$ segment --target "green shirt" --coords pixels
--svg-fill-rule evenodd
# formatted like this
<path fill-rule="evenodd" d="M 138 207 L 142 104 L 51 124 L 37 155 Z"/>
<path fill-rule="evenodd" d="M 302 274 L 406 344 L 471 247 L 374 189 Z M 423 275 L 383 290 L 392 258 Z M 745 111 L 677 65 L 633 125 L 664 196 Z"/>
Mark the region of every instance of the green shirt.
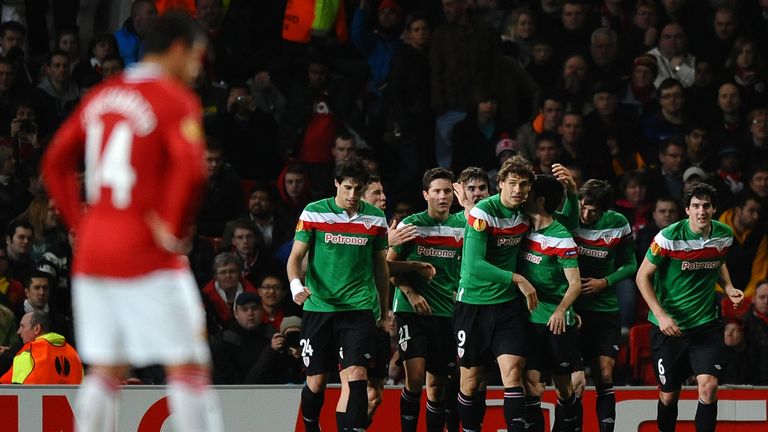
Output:
<path fill-rule="evenodd" d="M 555 220 L 549 225 L 540 230 L 528 232 L 522 244 L 518 261 L 518 272 L 530 282 L 536 290 L 538 299 L 538 305 L 531 314 L 530 321 L 535 323 L 546 324 L 553 313 L 562 300 L 569 284 L 564 272 L 565 268 L 578 268 L 577 247 L 569 231 L 560 223 Z M 567 325 L 574 325 L 573 314 L 568 314 Z"/>
<path fill-rule="evenodd" d="M 727 225 L 713 220 L 709 238 L 704 239 L 701 234 L 692 233 L 687 219 L 672 224 L 657 234 L 646 254 L 646 259 L 658 267 L 654 277 L 654 291 L 663 309 L 676 323 L 681 330 L 687 330 L 710 322 L 718 318 L 718 311 L 715 301 L 715 285 L 719 276 L 720 267 L 724 264 L 727 251 L 733 240 L 733 233 Z M 657 325 L 658 321 L 651 310 L 648 320 Z"/>
<path fill-rule="evenodd" d="M 393 248 L 402 260 L 426 262 L 433 265 L 437 271 L 430 282 L 418 274 L 410 273 L 403 276 L 420 295 L 426 300 L 430 307 L 433 315 L 437 316 L 452 317 L 454 308 L 453 292 L 457 290 L 460 276 L 461 252 L 466 224 L 466 219 L 463 211 L 450 216 L 446 221 L 439 221 L 432 218 L 426 211 L 406 217 L 399 226 L 411 225 L 416 226 L 416 239 Z M 412 306 L 405 295 L 398 289 L 394 293 L 393 311 L 397 312 L 414 313 Z"/>
<path fill-rule="evenodd" d="M 496 194 L 481 201 L 471 210 L 465 231 L 462 255 L 461 276 L 457 300 L 464 303 L 482 305 L 503 303 L 517 298 L 518 290 L 512 282 L 512 275 L 516 270 L 518 253 L 521 241 L 529 225 L 527 217 L 520 208 L 509 209 L 501 203 L 500 195 Z"/>
<path fill-rule="evenodd" d="M 382 211 L 367 203 L 361 202 L 357 213 L 350 218 L 345 210 L 336 205 L 333 197 L 308 204 L 300 216 L 296 229 L 295 240 L 309 244 L 308 261 L 305 282 L 311 293 L 304 304 L 304 310 L 316 312 L 331 312 L 369 309 L 373 311 L 377 308 L 377 293 L 373 266 L 375 254 L 387 248 L 387 229 L 386 220 Z"/>
<path fill-rule="evenodd" d="M 573 238 L 578 246 L 579 264 L 581 278 L 607 279 L 608 287 L 596 294 L 587 296 L 583 295 L 578 298 L 574 306 L 579 311 L 618 312 L 619 308 L 617 297 L 613 285 L 621 280 L 633 277 L 637 270 L 637 266 L 631 229 L 627 220 L 622 214 L 609 210 L 604 212 L 594 224 L 588 225 L 581 224 L 573 232 Z"/>

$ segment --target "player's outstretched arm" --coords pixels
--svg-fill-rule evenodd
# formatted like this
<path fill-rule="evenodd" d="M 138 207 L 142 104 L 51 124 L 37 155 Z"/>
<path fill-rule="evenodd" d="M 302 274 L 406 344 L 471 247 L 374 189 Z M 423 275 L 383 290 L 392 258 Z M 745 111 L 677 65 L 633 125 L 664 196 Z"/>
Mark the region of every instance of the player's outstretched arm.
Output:
<path fill-rule="evenodd" d="M 387 236 L 388 246 L 391 247 L 396 247 L 404 244 L 412 240 L 416 237 L 416 226 L 412 225 L 405 225 L 401 223 L 399 227 L 396 221 L 394 219 L 388 230 Z"/>
<path fill-rule="evenodd" d="M 580 273 L 578 267 L 571 267 L 569 268 L 563 268 L 564 273 L 568 282 L 568 287 L 560 303 L 548 321 L 548 327 L 553 334 L 560 334 L 566 332 L 566 318 L 565 320 L 566 311 L 570 308 L 581 293 L 581 282 Z"/>
<path fill-rule="evenodd" d="M 286 267 L 288 279 L 290 280 L 290 285 L 292 297 L 295 303 L 301 306 L 311 293 L 309 289 L 301 282 L 304 276 L 302 269 L 302 263 L 309 249 L 309 245 L 301 241 L 295 239 L 292 248 Z"/>
<path fill-rule="evenodd" d="M 663 309 L 656 296 L 653 286 L 653 277 L 657 270 L 657 266 L 645 258 L 637 272 L 636 281 L 639 290 L 643 298 L 659 322 L 659 328 L 664 335 L 671 336 L 681 336 L 682 334 L 679 328 L 672 318 L 668 316 Z"/>
<path fill-rule="evenodd" d="M 431 280 L 436 273 L 436 269 L 431 264 L 419 261 L 400 261 L 400 254 L 393 248 L 389 248 L 387 254 L 387 260 L 389 276 L 392 277 L 411 272 L 415 272 L 426 279 Z"/>
<path fill-rule="evenodd" d="M 731 281 L 728 269 L 724 261 L 720 268 L 719 273 L 719 281 L 720 285 L 724 287 L 726 295 L 727 295 L 733 304 L 733 308 L 736 309 L 740 306 L 744 298 L 744 294 L 742 290 L 736 289 L 733 285 Z"/>

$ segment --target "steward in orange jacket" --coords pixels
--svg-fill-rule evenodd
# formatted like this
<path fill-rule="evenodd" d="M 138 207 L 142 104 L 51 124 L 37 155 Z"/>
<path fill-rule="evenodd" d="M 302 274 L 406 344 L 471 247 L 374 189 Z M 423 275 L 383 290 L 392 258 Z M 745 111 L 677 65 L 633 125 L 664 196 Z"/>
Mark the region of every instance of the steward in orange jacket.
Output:
<path fill-rule="evenodd" d="M 50 321 L 46 312 L 36 310 L 23 315 L 18 332 L 25 343 L 14 359 L 12 368 L 0 378 L 0 384 L 80 384 L 83 377 L 83 367 L 78 355 L 74 348 L 66 342 L 64 337 L 56 333 L 50 332 Z"/>

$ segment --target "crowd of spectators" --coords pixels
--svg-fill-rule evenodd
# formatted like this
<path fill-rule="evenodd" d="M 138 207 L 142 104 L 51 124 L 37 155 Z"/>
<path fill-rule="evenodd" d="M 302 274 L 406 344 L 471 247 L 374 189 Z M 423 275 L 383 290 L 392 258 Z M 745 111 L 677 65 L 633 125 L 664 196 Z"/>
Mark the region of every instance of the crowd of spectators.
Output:
<path fill-rule="evenodd" d="M 713 184 L 719 192 L 718 218 L 734 230 L 735 240 L 726 260 L 735 286 L 745 291 L 748 306 L 729 318 L 725 341 L 734 349 L 733 363 L 768 365 L 768 132 L 768 0 L 695 2 L 691 0 L 337 0 L 315 9 L 312 1 L 196 0 L 192 11 L 210 38 L 204 70 L 195 86 L 205 112 L 207 185 L 190 260 L 207 309 L 216 383 L 281 383 L 302 381 L 297 334 L 301 312 L 286 294 L 285 265 L 296 220 L 306 203 L 332 194 L 334 164 L 354 154 L 362 157 L 383 188 L 379 196 L 393 221 L 424 207 L 419 186 L 423 170 L 438 165 L 458 171 L 474 165 L 493 173 L 514 153 L 532 160 L 538 173 L 550 175 L 553 162 L 567 165 L 579 186 L 588 178 L 606 179 L 618 190 L 614 208 L 630 221 L 640 261 L 656 232 L 684 216 L 682 192 L 699 180 Z M 111 32 L 82 36 L 66 11 L 57 11 L 51 38 L 34 8 L 22 14 L 4 5 L 0 27 L 0 225 L 6 229 L 0 257 L 0 323 L 1 369 L 19 344 L 14 332 L 23 314 L 37 308 L 50 313 L 53 329 L 72 342 L 69 276 L 74 234 L 60 224 L 55 204 L 44 195 L 37 163 L 58 126 L 93 86 L 140 60 L 148 19 L 159 12 L 154 0 L 135 0 L 125 24 Z M 646 319 L 632 280 L 618 285 L 624 331 Z M 749 376 L 726 375 L 726 382 L 768 385 L 768 371 L 751 368 Z M 161 381 L 150 371 L 136 376 L 149 382 Z"/>

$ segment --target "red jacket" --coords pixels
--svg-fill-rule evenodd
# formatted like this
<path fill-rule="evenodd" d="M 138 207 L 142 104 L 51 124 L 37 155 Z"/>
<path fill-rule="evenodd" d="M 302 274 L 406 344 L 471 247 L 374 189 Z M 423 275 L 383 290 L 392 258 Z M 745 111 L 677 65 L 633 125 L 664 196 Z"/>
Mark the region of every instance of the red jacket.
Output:
<path fill-rule="evenodd" d="M 229 306 L 216 289 L 215 286 L 215 280 L 211 280 L 202 290 L 202 295 L 206 305 L 206 310 L 209 315 L 213 315 L 213 317 L 218 324 L 222 326 L 226 325 L 233 317 L 233 313 L 232 306 Z M 258 289 L 248 280 L 241 278 L 239 281 L 243 288 L 243 292 L 251 292 L 258 295 Z"/>

